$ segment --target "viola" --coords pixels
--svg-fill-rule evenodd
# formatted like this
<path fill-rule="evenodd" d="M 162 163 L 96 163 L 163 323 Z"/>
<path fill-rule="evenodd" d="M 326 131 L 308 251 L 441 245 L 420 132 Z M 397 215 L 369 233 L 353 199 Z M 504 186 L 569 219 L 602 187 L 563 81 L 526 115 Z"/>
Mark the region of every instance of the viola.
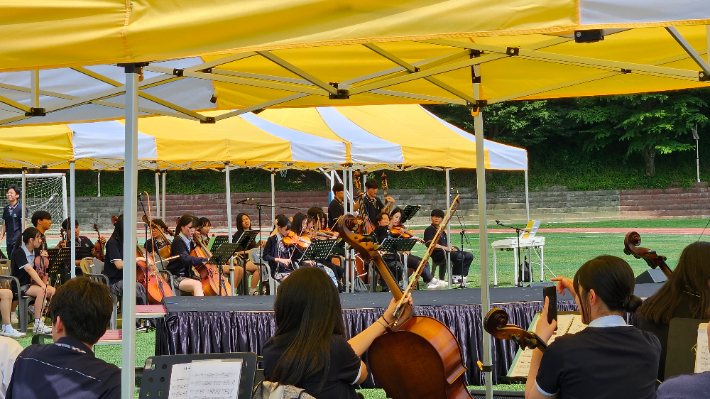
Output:
<path fill-rule="evenodd" d="M 671 277 L 672 271 L 665 262 L 667 258 L 664 256 L 658 255 L 655 251 L 648 248 L 640 247 L 641 239 L 640 235 L 637 232 L 633 231 L 626 234 L 624 241 L 624 254 L 631 255 L 638 259 L 644 259 L 648 265 L 653 269 L 659 267 L 668 279 Z"/>
<path fill-rule="evenodd" d="M 351 231 L 357 224 L 355 216 L 346 215 L 341 226 L 341 237 L 357 251 L 366 262 L 373 260 L 394 297 L 400 304 L 400 311 L 387 327 L 386 333 L 376 338 L 368 350 L 368 357 L 372 374 L 384 389 L 388 398 L 399 399 L 411 398 L 432 399 L 472 398 L 465 385 L 464 374 L 467 368 L 463 365 L 461 349 L 454 335 L 443 323 L 430 317 L 416 316 L 407 299 L 398 286 L 375 247 L 375 243 L 364 236 Z"/>
<path fill-rule="evenodd" d="M 498 308 L 494 308 L 489 311 L 485 317 L 483 323 L 484 330 L 494 337 L 500 339 L 512 340 L 523 349 L 533 349 L 537 348 L 543 352 L 547 349 L 547 345 L 537 334 L 523 329 L 514 324 L 508 324 L 509 316 L 505 310 Z"/>
<path fill-rule="evenodd" d="M 98 235 L 98 238 L 94 246 L 97 259 L 102 262 L 104 261 L 104 250 L 101 235 L 98 228 L 96 223 L 94 223 L 93 226 L 94 231 L 96 231 Z"/>
<path fill-rule="evenodd" d="M 148 296 L 148 304 L 155 305 L 162 303 L 164 298 L 173 296 L 173 291 L 168 283 L 158 271 L 155 266 L 155 262 L 152 256 L 145 253 L 142 248 L 136 245 L 136 255 L 146 260 L 136 260 L 136 281 L 143 285 Z M 166 261 L 179 258 L 181 255 L 177 255 L 165 259 Z"/>

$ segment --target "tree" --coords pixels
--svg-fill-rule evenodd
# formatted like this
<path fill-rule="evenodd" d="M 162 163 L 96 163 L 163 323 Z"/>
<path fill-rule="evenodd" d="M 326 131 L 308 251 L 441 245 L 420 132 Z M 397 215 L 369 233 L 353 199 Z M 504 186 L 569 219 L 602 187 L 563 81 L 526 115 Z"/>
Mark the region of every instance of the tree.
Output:
<path fill-rule="evenodd" d="M 602 150 L 612 143 L 619 141 L 628 143 L 626 155 L 639 153 L 643 156 L 646 176 L 655 176 L 655 159 L 657 154 L 669 154 L 675 152 L 693 150 L 695 147 L 691 137 L 691 130 L 697 125 L 702 127 L 708 125 L 708 117 L 701 113 L 707 104 L 697 91 L 681 91 L 683 92 L 653 93 L 619 96 L 581 98 L 577 100 L 577 107 L 569 112 L 568 117 L 580 124 L 580 132 L 583 137 L 585 151 Z"/>

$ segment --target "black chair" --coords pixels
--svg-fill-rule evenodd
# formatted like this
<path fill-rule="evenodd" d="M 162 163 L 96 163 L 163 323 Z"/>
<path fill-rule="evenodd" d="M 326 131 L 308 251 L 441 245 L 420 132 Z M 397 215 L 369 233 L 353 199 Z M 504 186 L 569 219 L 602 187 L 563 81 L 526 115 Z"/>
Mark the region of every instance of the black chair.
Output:
<path fill-rule="evenodd" d="M 20 298 L 18 298 L 18 330 L 21 332 L 26 333 L 27 331 L 29 320 L 28 314 L 29 310 L 29 304 L 31 297 L 27 296 L 23 296 Z M 15 287 L 20 288 L 19 281 L 16 277 L 0 275 L 0 281 L 5 281 L 12 285 L 14 283 Z"/>
<path fill-rule="evenodd" d="M 113 309 L 109 326 L 109 330 L 117 330 L 117 319 L 118 299 L 116 295 L 111 291 L 111 295 L 113 299 Z M 85 274 L 85 276 L 96 282 L 103 283 L 110 287 L 109 281 L 108 277 L 102 274 Z"/>

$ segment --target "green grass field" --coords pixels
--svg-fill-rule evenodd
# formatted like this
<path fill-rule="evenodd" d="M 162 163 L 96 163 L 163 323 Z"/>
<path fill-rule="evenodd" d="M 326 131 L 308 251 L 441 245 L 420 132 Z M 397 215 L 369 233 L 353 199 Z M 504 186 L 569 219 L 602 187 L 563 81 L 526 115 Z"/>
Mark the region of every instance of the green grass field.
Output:
<path fill-rule="evenodd" d="M 578 268 L 586 261 L 602 254 L 616 255 L 628 261 L 637 276 L 648 268 L 645 262 L 623 254 L 624 234 L 544 233 L 546 240 L 544 255 L 545 263 L 550 270 L 545 269 L 544 279 L 548 281 L 554 275 L 572 277 Z M 697 219 L 614 221 L 586 223 L 570 223 L 551 225 L 545 225 L 541 227 L 590 227 L 594 228 L 615 227 L 627 228 L 650 227 L 703 228 L 707 224 L 706 220 Z M 684 247 L 697 240 L 698 235 L 676 235 L 642 234 L 642 246 L 650 248 L 667 257 L 669 267 L 674 268 Z M 155 332 L 137 332 L 135 366 L 143 366 L 147 357 L 154 355 Z M 498 276 L 499 286 L 512 286 L 513 274 L 513 252 L 498 252 Z M 465 248 L 472 251 L 475 256 L 468 279 L 470 287 L 480 287 L 480 256 L 478 235 L 470 234 L 469 243 L 464 243 Z M 121 367 L 121 345 L 107 345 L 95 347 L 96 356 Z M 362 390 L 363 395 L 368 399 L 385 398 L 384 390 Z M 525 387 L 519 384 L 498 386 L 494 389 L 521 390 Z M 499 234 L 489 235 L 489 243 L 507 236 Z M 460 235 L 453 234 L 452 241 L 454 245 L 461 245 Z M 416 245 L 414 253 L 420 256 L 424 251 L 424 246 Z M 533 265 L 535 279 L 539 280 L 539 265 Z M 31 337 L 18 340 L 24 346 L 30 345 Z M 492 270 L 492 253 L 490 257 L 491 285 L 493 281 Z M 703 236 L 701 240 L 710 240 L 710 236 Z M 537 257 L 533 255 L 533 261 L 537 263 Z"/>

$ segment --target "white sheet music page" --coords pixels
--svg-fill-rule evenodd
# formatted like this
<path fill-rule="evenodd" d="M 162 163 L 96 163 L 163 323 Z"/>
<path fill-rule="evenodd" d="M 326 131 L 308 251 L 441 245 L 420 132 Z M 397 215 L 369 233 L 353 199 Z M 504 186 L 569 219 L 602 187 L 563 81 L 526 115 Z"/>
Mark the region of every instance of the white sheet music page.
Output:
<path fill-rule="evenodd" d="M 168 394 L 169 399 L 188 399 L 188 389 L 191 365 L 189 362 L 185 364 L 174 364 L 172 367 L 170 383 Z"/>
<path fill-rule="evenodd" d="M 242 361 L 235 359 L 223 360 L 225 361 L 212 360 L 208 361 L 194 362 L 191 364 L 190 377 L 188 389 L 188 397 L 191 399 L 237 399 L 241 375 Z"/>
<path fill-rule="evenodd" d="M 699 373 L 703 372 L 710 371 L 710 352 L 708 346 L 708 342 L 707 329 L 708 323 L 701 323 L 698 328 L 698 335 L 696 347 L 696 354 L 695 373 Z"/>

